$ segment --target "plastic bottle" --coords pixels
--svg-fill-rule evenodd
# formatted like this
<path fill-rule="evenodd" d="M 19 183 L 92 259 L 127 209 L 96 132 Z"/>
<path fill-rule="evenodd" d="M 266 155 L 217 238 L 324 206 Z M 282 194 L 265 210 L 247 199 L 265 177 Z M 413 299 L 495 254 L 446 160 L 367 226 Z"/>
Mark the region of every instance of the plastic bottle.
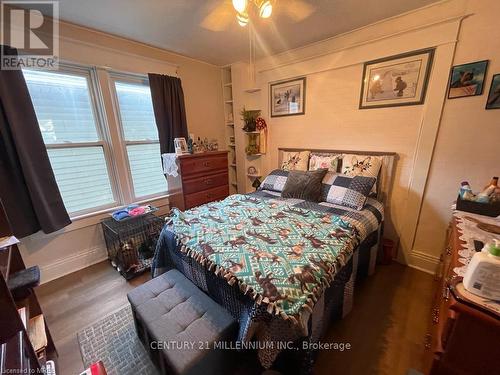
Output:
<path fill-rule="evenodd" d="M 459 192 L 461 199 L 466 200 L 472 200 L 474 199 L 474 195 L 470 186 L 468 182 L 467 181 L 463 181 L 461 184 L 461 186 Z"/>
<path fill-rule="evenodd" d="M 477 252 L 472 258 L 467 268 L 463 281 L 464 288 L 472 293 L 485 298 L 500 301 L 500 240 L 494 239 L 492 243 L 486 245 L 481 252 Z"/>

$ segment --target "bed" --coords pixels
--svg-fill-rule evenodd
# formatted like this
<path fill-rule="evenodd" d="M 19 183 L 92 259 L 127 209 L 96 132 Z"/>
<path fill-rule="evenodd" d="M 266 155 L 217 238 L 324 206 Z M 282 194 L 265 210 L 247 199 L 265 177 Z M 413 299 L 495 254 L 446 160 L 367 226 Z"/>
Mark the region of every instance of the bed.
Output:
<path fill-rule="evenodd" d="M 391 153 L 333 150 L 309 150 L 325 153 L 374 155 L 381 160 L 381 167 L 377 177 L 376 193 L 366 201 L 364 208 L 360 210 L 325 202 L 318 203 L 292 198 L 281 198 L 281 193 L 263 188 L 253 193 L 232 195 L 222 201 L 203 205 L 184 212 L 174 209 L 168 222 L 161 232 L 152 266 L 154 278 L 172 268 L 178 269 L 196 285 L 229 311 L 239 323 L 238 341 L 242 348 L 255 348 L 262 367 L 270 368 L 281 352 L 293 352 L 304 373 L 311 369 L 315 352 L 311 344 L 319 341 L 331 321 L 345 316 L 351 310 L 356 280 L 374 272 L 379 241 L 382 234 L 384 219 L 384 202 L 388 200 L 396 155 Z M 297 149 L 278 149 L 280 164 L 285 153 L 301 151 Z M 302 349 L 295 352 L 295 346 Z"/>

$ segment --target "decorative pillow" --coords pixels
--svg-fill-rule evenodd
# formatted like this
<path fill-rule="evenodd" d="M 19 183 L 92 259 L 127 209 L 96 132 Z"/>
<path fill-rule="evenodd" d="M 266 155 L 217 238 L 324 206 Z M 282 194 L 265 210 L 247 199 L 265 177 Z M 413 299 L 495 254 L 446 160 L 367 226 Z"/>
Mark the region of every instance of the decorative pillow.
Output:
<path fill-rule="evenodd" d="M 283 152 L 283 159 L 281 169 L 288 171 L 294 170 L 307 171 L 308 167 L 310 151 L 303 151 L 301 152 Z"/>
<path fill-rule="evenodd" d="M 381 167 L 382 163 L 381 159 L 375 156 L 365 155 L 357 155 L 347 154 L 343 156 L 342 165 L 342 174 L 349 176 L 362 176 L 373 177 L 377 178 L 379 171 Z"/>
<path fill-rule="evenodd" d="M 288 178 L 289 172 L 281 169 L 274 170 L 267 176 L 265 178 L 259 187 L 259 190 L 267 190 L 279 192 L 282 192 Z"/>
<path fill-rule="evenodd" d="M 365 155 L 357 155 L 347 154 L 343 156 L 342 165 L 342 171 L 344 175 L 351 176 L 364 176 L 378 178 L 378 176 L 382 163 L 381 159 L 375 156 Z M 372 195 L 377 196 L 377 184 L 374 184 L 371 191 Z"/>
<path fill-rule="evenodd" d="M 352 177 L 339 174 L 329 173 L 323 181 L 322 199 L 327 202 L 353 208 L 360 211 L 364 206 L 372 188 L 376 181 L 376 177 L 356 176 Z"/>
<path fill-rule="evenodd" d="M 311 153 L 309 161 L 309 171 L 326 168 L 331 172 L 337 172 L 339 163 L 339 159 L 343 156 L 339 154 L 317 153 Z"/>
<path fill-rule="evenodd" d="M 289 176 L 282 193 L 282 198 L 295 198 L 315 202 L 319 202 L 321 197 L 322 189 L 322 181 L 328 169 L 319 169 L 314 171 L 290 171 Z"/>

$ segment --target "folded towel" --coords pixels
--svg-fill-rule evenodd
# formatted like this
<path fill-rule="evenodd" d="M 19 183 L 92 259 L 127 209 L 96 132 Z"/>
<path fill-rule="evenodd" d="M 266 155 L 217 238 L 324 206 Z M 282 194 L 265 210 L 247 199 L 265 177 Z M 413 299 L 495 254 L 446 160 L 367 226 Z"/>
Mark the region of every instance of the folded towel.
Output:
<path fill-rule="evenodd" d="M 119 221 L 124 219 L 130 216 L 128 212 L 129 211 L 125 209 L 121 209 L 116 211 L 115 210 L 112 214 L 112 216 L 115 220 Z"/>
<path fill-rule="evenodd" d="M 133 209 L 128 212 L 130 216 L 136 216 L 144 214 L 146 211 L 144 206 L 140 206 L 142 207 L 137 207 Z"/>

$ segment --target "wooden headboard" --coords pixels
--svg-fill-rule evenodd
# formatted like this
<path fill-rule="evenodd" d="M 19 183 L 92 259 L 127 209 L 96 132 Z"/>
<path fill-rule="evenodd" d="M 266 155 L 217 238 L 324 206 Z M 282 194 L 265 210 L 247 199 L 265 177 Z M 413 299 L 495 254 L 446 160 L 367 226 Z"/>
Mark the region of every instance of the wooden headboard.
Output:
<path fill-rule="evenodd" d="M 391 194 L 395 170 L 395 165 L 397 157 L 397 153 L 391 152 L 366 151 L 350 150 L 313 149 L 288 148 L 278 148 L 278 169 L 282 164 L 284 152 L 293 152 L 308 151 L 318 153 L 322 153 L 341 154 L 345 155 L 354 154 L 376 156 L 380 158 L 382 162 L 382 166 L 377 181 L 377 198 L 378 200 L 387 204 Z"/>

